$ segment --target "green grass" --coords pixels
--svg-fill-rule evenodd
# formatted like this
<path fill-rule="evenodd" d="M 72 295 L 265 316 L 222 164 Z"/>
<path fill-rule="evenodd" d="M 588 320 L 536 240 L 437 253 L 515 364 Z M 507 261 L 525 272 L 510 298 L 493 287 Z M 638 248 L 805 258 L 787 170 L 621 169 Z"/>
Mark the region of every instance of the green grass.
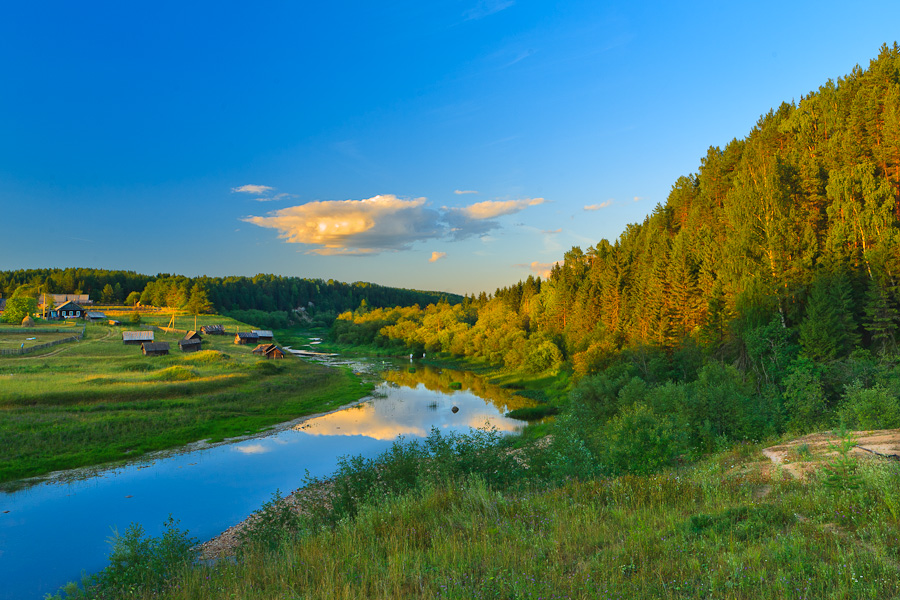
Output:
<path fill-rule="evenodd" d="M 499 453 L 482 453 L 482 459 L 503 467 L 501 475 L 478 461 L 477 452 L 465 447 L 433 457 L 434 477 L 411 461 L 411 451 L 392 450 L 379 466 L 349 461 L 337 476 L 348 477 L 357 503 L 354 513 L 329 516 L 327 507 L 311 517 L 293 519 L 271 503 L 261 515 L 256 535 L 249 535 L 236 560 L 209 565 L 180 566 L 165 590 L 134 593 L 134 597 L 179 600 L 210 598 L 260 599 L 293 598 L 414 598 L 437 599 L 501 598 L 830 599 L 900 598 L 900 538 L 895 508 L 900 497 L 900 471 L 895 463 L 866 461 L 860 467 L 860 488 L 838 491 L 824 484 L 823 476 L 797 482 L 772 469 L 757 447 L 741 446 L 689 466 L 650 475 L 583 480 L 553 477 L 539 465 L 553 452 L 552 446 L 543 457 L 537 449 L 528 454 L 533 469 L 497 463 Z M 376 477 L 387 470 L 395 481 L 404 481 L 410 472 L 419 478 L 403 487 Z"/>
<path fill-rule="evenodd" d="M 204 351 L 183 355 L 176 344 L 183 334 L 155 331 L 156 341 L 169 341 L 172 354 L 161 357 L 143 357 L 139 346 L 125 346 L 121 340 L 121 331 L 135 328 L 88 324 L 84 340 L 54 347 L 45 352 L 15 357 L 0 357 L 0 484 L 57 470 L 115 461 L 204 439 L 214 441 L 264 429 L 277 423 L 340 406 L 364 396 L 370 389 L 349 372 L 293 359 L 270 361 L 251 354 L 252 347 L 233 345 L 233 335 L 204 337 Z M 221 322 L 231 331 L 250 328 L 226 318 L 206 317 L 208 323 Z"/>

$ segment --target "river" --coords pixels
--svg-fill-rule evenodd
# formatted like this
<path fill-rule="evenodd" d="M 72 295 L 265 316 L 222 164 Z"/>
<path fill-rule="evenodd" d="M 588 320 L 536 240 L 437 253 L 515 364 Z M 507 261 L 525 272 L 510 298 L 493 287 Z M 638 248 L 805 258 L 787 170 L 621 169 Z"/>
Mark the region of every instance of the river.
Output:
<path fill-rule="evenodd" d="M 160 534 L 169 515 L 202 542 L 240 521 L 269 500 L 278 489 L 285 495 L 301 485 L 307 472 L 316 478 L 332 473 L 341 455 L 375 456 L 388 448 L 400 435 L 409 438 L 427 436 L 433 427 L 445 432 L 461 432 L 487 425 L 506 432 L 518 431 L 525 423 L 502 416 L 509 410 L 526 405 L 526 401 L 470 373 L 402 363 L 387 364 L 380 360 L 353 362 L 355 370 L 377 369 L 382 378 L 373 395 L 352 406 L 277 428 L 273 432 L 202 448 L 160 453 L 115 468 L 81 469 L 59 474 L 14 492 L 0 492 L 0 600 L 36 600 L 85 574 L 101 570 L 107 563 L 111 536 L 138 522 L 150 536 Z M 451 389 L 451 382 L 461 383 L 461 389 Z"/>

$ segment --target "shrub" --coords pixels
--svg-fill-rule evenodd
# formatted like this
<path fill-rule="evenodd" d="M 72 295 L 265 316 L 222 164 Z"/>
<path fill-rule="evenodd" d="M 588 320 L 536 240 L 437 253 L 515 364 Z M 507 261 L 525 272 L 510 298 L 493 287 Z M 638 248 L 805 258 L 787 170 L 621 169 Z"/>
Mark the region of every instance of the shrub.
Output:
<path fill-rule="evenodd" d="M 847 386 L 839 412 L 840 419 L 851 429 L 879 429 L 900 427 L 900 405 L 896 396 L 879 384 L 871 388 L 865 389 L 861 382 L 858 380 Z"/>
<path fill-rule="evenodd" d="M 559 368 L 563 361 L 563 356 L 557 345 L 547 339 L 529 351 L 525 359 L 524 365 L 526 370 L 533 373 L 538 373 L 553 369 Z"/>
<path fill-rule="evenodd" d="M 648 474 L 670 465 L 687 449 L 681 432 L 676 428 L 668 417 L 656 414 L 652 408 L 642 403 L 637 403 L 625 409 L 604 428 L 604 434 L 606 445 L 602 452 L 601 461 L 608 472 L 615 474 L 629 473 L 640 474 Z"/>

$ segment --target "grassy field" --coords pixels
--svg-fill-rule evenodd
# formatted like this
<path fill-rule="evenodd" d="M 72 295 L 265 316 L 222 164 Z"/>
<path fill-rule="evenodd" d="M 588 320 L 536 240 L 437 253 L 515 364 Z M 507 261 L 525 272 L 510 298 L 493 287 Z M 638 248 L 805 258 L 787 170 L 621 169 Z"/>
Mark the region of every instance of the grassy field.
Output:
<path fill-rule="evenodd" d="M 234 560 L 211 565 L 191 564 L 190 544 L 176 535 L 149 545 L 135 538 L 119 542 L 119 560 L 97 579 L 88 596 L 70 586 L 66 597 L 122 597 L 197 600 L 205 598 L 266 599 L 470 599 L 475 598 L 542 599 L 884 599 L 900 597 L 899 465 L 876 459 L 859 461 L 852 476 L 836 482 L 820 469 L 799 480 L 769 463 L 758 445 L 743 444 L 690 465 L 656 474 L 580 480 L 556 461 L 553 446 L 517 455 L 525 461 L 502 460 L 507 454 L 464 443 L 442 453 L 442 444 L 422 463 L 412 450 L 393 449 L 377 464 L 350 461 L 337 473 L 335 501 L 297 518 L 275 500 L 265 508 Z M 181 541 L 181 559 L 151 563 Z M 811 457 L 823 465 L 835 462 L 833 456 Z M 140 555 L 142 568 L 127 568 Z"/>
<path fill-rule="evenodd" d="M 0 357 L 0 483 L 58 470 L 119 460 L 204 439 L 216 440 L 257 431 L 296 417 L 337 407 L 362 397 L 370 389 L 349 373 L 289 358 L 272 362 L 251 354 L 252 347 L 233 345 L 233 333 L 239 326 L 244 332 L 251 327 L 223 317 L 206 318 L 197 324 L 222 323 L 232 335 L 204 337 L 203 352 L 182 355 L 177 344 L 183 333 L 155 331 L 155 340 L 170 342 L 170 356 L 144 357 L 139 346 L 123 345 L 121 331 L 138 329 L 88 323 L 84 339 L 21 356 Z M 170 315 L 144 316 L 142 327 L 150 323 L 167 323 Z M 0 326 L 0 340 L 11 340 L 15 334 L 7 334 Z M 193 326 L 193 318 L 183 317 L 183 324 Z"/>

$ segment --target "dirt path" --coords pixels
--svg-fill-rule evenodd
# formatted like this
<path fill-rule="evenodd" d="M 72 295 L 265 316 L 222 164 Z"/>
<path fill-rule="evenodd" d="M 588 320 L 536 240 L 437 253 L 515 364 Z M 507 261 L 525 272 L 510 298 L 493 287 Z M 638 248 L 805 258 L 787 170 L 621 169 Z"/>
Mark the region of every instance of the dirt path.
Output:
<path fill-rule="evenodd" d="M 819 469 L 821 460 L 836 455 L 836 451 L 831 448 L 841 439 L 833 433 L 817 433 L 808 435 L 780 444 L 762 450 L 763 454 L 775 465 L 779 466 L 792 477 L 803 480 L 810 472 Z M 851 451 L 851 455 L 871 457 L 876 454 L 888 458 L 900 459 L 900 429 L 890 429 L 852 432 L 857 444 Z"/>

